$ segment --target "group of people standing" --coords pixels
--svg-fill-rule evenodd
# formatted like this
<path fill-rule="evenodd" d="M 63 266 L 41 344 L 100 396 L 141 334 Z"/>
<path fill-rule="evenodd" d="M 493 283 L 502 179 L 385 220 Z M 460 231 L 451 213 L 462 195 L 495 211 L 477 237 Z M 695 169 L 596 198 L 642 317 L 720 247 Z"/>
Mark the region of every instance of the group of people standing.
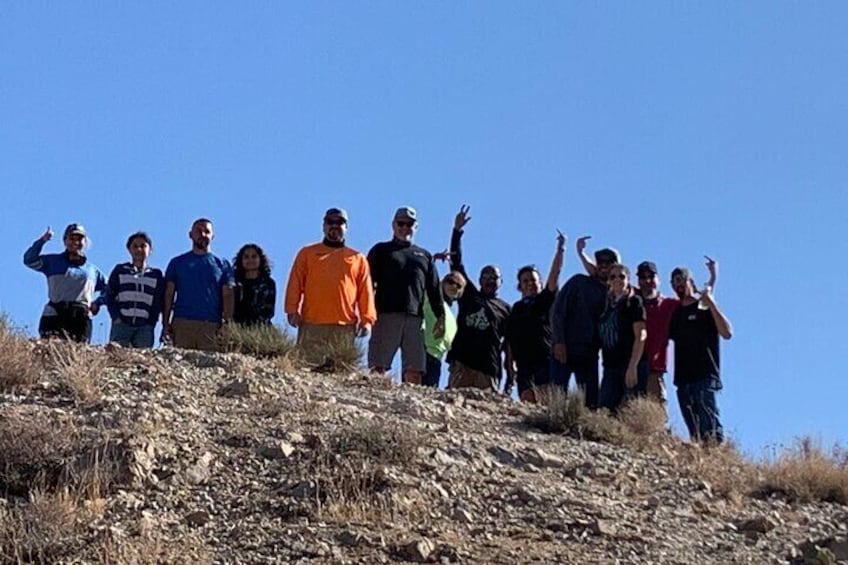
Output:
<path fill-rule="evenodd" d="M 630 272 L 614 249 L 600 249 L 591 259 L 585 251 L 588 236 L 577 240 L 577 251 L 587 273 L 572 276 L 561 289 L 557 283 L 564 261 L 566 238 L 559 232 L 550 269 L 545 281 L 536 266 L 523 266 L 516 275 L 521 299 L 511 306 L 497 295 L 504 279 L 498 266 L 483 266 L 475 285 L 467 271 L 462 250 L 462 237 L 470 219 L 468 206 L 462 206 L 454 221 L 449 250 L 433 254 L 413 243 L 419 217 L 414 207 L 398 207 L 392 219 L 392 239 L 375 244 L 366 256 L 346 245 L 349 216 L 342 208 L 329 208 L 323 216 L 323 240 L 299 249 L 290 271 L 283 307 L 288 323 L 297 329 L 298 345 L 317 356 L 334 343 L 353 346 L 355 339 L 369 337 L 367 361 L 372 372 L 387 373 L 400 349 L 402 382 L 438 387 L 444 358 L 449 365 L 448 388 L 472 387 L 512 394 L 514 386 L 523 402 L 543 401 L 554 386 L 567 390 L 572 373 L 588 407 L 616 411 L 628 396 L 645 395 L 665 403 L 666 350 L 670 339 L 675 341 L 675 382 L 680 408 L 692 439 L 723 440 L 715 394 L 721 389 L 718 337 L 730 338 L 731 327 L 712 295 L 717 264 L 708 258 L 711 282 L 699 291 L 688 269 L 676 268 L 670 276 L 676 299 L 660 295 L 657 266 L 648 260 L 637 266 L 638 287 L 630 283 Z M 256 243 L 242 246 L 232 264 L 212 253 L 213 223 L 202 217 L 190 226 L 191 250 L 172 259 L 164 272 L 147 264 L 153 242 L 144 231 L 129 235 L 126 245 L 131 261 L 115 266 L 108 279 L 85 257 L 87 234 L 82 224 L 71 224 L 64 230 L 64 253 L 40 253 L 53 234 L 49 228 L 24 254 L 24 264 L 48 277 L 48 301 L 38 325 L 43 338 L 58 336 L 88 343 L 91 336 L 91 318 L 105 305 L 112 320 L 110 340 L 129 347 L 153 347 L 155 327 L 161 315 L 163 344 L 212 351 L 220 346 L 219 334 L 230 324 L 270 324 L 275 311 L 276 287 L 265 252 Z M 448 273 L 440 279 L 437 262 L 448 262 Z M 604 372 L 599 381 L 599 358 Z"/>

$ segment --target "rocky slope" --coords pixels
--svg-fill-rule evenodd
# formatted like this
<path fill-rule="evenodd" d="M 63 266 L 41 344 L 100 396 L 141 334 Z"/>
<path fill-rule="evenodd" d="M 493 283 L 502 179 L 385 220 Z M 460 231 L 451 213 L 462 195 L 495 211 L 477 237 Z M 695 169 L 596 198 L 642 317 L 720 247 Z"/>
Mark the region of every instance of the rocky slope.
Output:
<path fill-rule="evenodd" d="M 835 503 L 788 503 L 779 497 L 755 498 L 712 483 L 698 473 L 712 453 L 666 438 L 649 449 L 638 450 L 538 432 L 524 422 L 533 408 L 477 391 L 431 391 L 357 373 L 329 375 L 232 354 L 210 354 L 167 349 L 145 352 L 92 350 L 69 364 L 96 379 L 97 386 L 83 395 L 53 370 L 28 392 L 0 396 L 0 461 L 7 493 L 0 502 L 0 542 L 8 561 L 85 562 L 344 563 L 432 562 L 437 563 L 826 563 L 848 558 L 846 507 Z M 60 497 L 62 484 L 76 484 L 67 501 Z M 54 516 L 61 503 L 72 516 Z"/>

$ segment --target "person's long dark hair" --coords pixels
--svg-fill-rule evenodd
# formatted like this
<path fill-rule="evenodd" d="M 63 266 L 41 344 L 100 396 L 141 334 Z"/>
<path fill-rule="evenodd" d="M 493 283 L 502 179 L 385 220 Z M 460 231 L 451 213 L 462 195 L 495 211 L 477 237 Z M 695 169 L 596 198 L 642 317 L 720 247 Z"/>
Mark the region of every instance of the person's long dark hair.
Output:
<path fill-rule="evenodd" d="M 271 271 L 271 264 L 262 248 L 258 245 L 254 243 L 248 243 L 241 247 L 234 259 L 235 279 L 240 281 L 245 279 L 245 272 L 242 260 L 245 252 L 251 249 L 255 250 L 258 255 L 260 260 L 259 269 L 259 274 L 260 278 L 265 277 L 270 277 Z"/>

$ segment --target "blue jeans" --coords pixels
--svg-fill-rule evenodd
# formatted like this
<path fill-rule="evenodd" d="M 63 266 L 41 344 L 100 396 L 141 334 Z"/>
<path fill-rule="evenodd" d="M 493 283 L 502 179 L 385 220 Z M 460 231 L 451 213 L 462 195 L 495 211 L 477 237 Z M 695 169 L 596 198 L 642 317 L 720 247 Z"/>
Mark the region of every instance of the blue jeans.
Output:
<path fill-rule="evenodd" d="M 647 382 L 650 371 L 648 363 L 642 359 L 637 366 L 637 383 L 635 387 L 629 389 L 626 384 L 626 378 L 627 364 L 621 365 L 604 366 L 602 382 L 600 388 L 600 406 L 615 413 L 625 399 L 632 397 L 646 394 Z"/>
<path fill-rule="evenodd" d="M 424 376 L 422 380 L 422 385 L 438 389 L 441 376 L 441 372 L 442 360 L 427 353 L 426 358 L 426 368 Z"/>
<path fill-rule="evenodd" d="M 114 322 L 113 320 L 110 333 L 110 341 L 117 343 L 123 347 L 144 348 L 152 348 L 154 344 L 154 325 L 133 326 L 122 322 Z"/>
<path fill-rule="evenodd" d="M 585 405 L 592 409 L 598 407 L 599 385 L 598 356 L 594 355 L 582 356 L 568 354 L 566 364 L 559 363 L 555 358 L 551 359 L 551 383 L 561 386 L 564 390 L 568 390 L 570 377 L 573 372 L 578 388 L 585 394 Z"/>
<path fill-rule="evenodd" d="M 721 382 L 713 377 L 690 383 L 684 383 L 677 386 L 677 395 L 681 412 L 692 440 L 699 441 L 711 441 L 719 443 L 723 442 L 723 429 L 717 404 L 717 393 L 721 388 Z"/>

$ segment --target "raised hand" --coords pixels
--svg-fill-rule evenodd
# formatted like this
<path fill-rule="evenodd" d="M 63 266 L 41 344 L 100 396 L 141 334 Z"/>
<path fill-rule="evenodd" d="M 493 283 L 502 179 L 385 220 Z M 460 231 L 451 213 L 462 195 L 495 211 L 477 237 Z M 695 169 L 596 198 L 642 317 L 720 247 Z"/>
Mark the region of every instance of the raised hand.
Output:
<path fill-rule="evenodd" d="M 42 236 L 39 238 L 44 242 L 46 242 L 52 239 L 54 233 L 51 227 L 47 226 L 46 230 Z"/>
<path fill-rule="evenodd" d="M 562 233 L 558 228 L 557 231 L 557 250 L 561 251 L 564 250 L 567 240 L 567 239 L 566 235 Z"/>
<path fill-rule="evenodd" d="M 445 251 L 438 252 L 433 254 L 433 257 L 434 261 L 446 261 L 453 254 L 447 249 L 443 250 Z"/>
<path fill-rule="evenodd" d="M 708 255 L 704 255 L 706 262 L 705 264 L 712 279 L 715 279 L 717 272 L 718 267 L 718 263 Z"/>
<path fill-rule="evenodd" d="M 577 239 L 576 244 L 576 249 L 578 254 L 582 254 L 586 248 L 588 240 L 592 238 L 592 236 L 583 236 Z"/>
<path fill-rule="evenodd" d="M 467 215 L 470 210 L 470 206 L 466 205 L 462 205 L 460 210 L 458 214 L 456 215 L 454 225 L 454 229 L 458 230 L 462 230 L 467 223 L 471 220 L 471 217 Z"/>

